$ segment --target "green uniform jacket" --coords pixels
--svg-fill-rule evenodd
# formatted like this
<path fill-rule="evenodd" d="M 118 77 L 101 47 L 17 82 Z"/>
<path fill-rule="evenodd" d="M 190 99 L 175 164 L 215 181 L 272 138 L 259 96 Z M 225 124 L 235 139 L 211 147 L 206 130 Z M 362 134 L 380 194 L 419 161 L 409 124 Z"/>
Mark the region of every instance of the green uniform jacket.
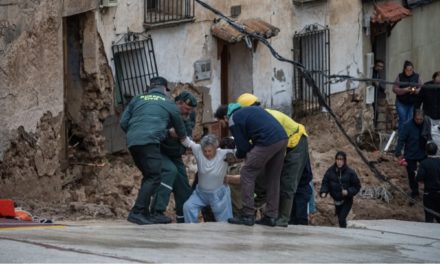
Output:
<path fill-rule="evenodd" d="M 178 139 L 167 137 L 161 144 L 161 153 L 166 155 L 171 158 L 179 158 L 186 152 L 186 148 L 182 145 L 179 139 Z M 195 123 L 191 117 L 191 114 L 188 118 L 183 120 L 186 130 L 187 136 L 191 136 Z"/>
<path fill-rule="evenodd" d="M 177 135 L 182 138 L 186 136 L 185 126 L 181 117 L 180 112 L 175 103 L 167 98 L 165 94 L 158 89 L 152 89 L 148 94 L 136 96 L 130 102 L 124 111 L 121 118 L 120 123 L 121 128 L 127 135 L 127 143 L 128 147 L 137 145 L 158 144 L 166 138 L 167 132 L 167 127 L 171 126 L 175 128 Z"/>

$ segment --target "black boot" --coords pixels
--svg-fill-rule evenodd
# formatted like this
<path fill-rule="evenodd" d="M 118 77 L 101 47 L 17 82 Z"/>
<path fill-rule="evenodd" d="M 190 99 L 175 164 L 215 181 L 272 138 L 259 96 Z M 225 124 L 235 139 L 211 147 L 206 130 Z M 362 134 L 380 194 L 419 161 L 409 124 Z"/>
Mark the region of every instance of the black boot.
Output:
<path fill-rule="evenodd" d="M 128 216 L 127 221 L 140 225 L 147 225 L 156 223 L 149 217 L 146 217 L 144 214 L 140 213 L 138 213 L 130 212 Z"/>
<path fill-rule="evenodd" d="M 166 216 L 161 212 L 155 212 L 151 217 L 154 222 L 158 224 L 166 224 L 171 223 L 172 219 Z"/>
<path fill-rule="evenodd" d="M 255 224 L 255 216 L 251 215 L 246 215 L 238 214 L 240 215 L 228 219 L 228 223 L 233 224 L 243 225 L 252 226 Z"/>
<path fill-rule="evenodd" d="M 185 223 L 185 221 L 184 216 L 182 216 L 176 215 L 176 223 Z"/>
<path fill-rule="evenodd" d="M 276 219 L 271 217 L 269 217 L 265 215 L 265 216 L 261 218 L 262 219 L 256 221 L 256 224 L 264 225 L 273 227 L 274 226 L 276 225 Z"/>
<path fill-rule="evenodd" d="M 277 220 L 276 218 L 276 226 L 286 227 L 288 226 L 291 214 L 292 213 L 293 199 L 289 199 L 285 198 L 284 199 L 280 199 L 279 210 L 279 216 Z"/>

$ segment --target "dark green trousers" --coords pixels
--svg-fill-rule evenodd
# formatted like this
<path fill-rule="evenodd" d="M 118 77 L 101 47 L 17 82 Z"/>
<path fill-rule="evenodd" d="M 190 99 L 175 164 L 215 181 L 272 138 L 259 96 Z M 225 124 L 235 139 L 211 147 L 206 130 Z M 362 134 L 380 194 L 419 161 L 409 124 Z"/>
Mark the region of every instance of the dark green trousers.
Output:
<path fill-rule="evenodd" d="M 308 141 L 306 136 L 302 136 L 298 144 L 295 148 L 289 149 L 288 147 L 284 161 L 283 168 L 281 176 L 280 185 L 280 198 L 294 199 L 295 193 L 300 180 L 303 174 L 304 169 L 309 156 L 308 155 Z"/>
<path fill-rule="evenodd" d="M 183 221 L 183 205 L 190 196 L 192 192 L 188 179 L 185 166 L 181 157 L 177 158 L 171 158 L 163 154 L 162 155 L 162 167 L 161 174 L 162 180 L 158 189 L 154 197 L 152 206 L 151 207 L 153 212 L 165 212 L 169 202 L 171 192 L 173 192 L 175 201 L 177 222 Z"/>
<path fill-rule="evenodd" d="M 277 225 L 282 226 L 287 226 L 288 222 L 289 222 L 293 204 L 294 197 L 300 180 L 303 174 L 304 169 L 309 156 L 308 153 L 308 141 L 306 136 L 302 136 L 298 144 L 295 148 L 289 149 L 288 147 L 284 161 L 283 168 L 280 181 L 280 193 L 279 214 L 277 222 Z"/>

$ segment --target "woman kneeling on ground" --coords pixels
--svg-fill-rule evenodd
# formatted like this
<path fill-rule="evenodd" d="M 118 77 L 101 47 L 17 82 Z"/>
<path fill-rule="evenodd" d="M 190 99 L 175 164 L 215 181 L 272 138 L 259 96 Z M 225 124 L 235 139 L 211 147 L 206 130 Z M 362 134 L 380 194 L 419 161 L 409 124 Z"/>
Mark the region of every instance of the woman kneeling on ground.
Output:
<path fill-rule="evenodd" d="M 202 138 L 199 145 L 187 138 L 181 143 L 186 147 L 190 147 L 197 162 L 198 170 L 198 184 L 190 197 L 185 203 L 183 208 L 185 223 L 197 223 L 200 210 L 204 207 L 209 205 L 212 209 L 215 218 L 217 222 L 223 222 L 232 217 L 231 194 L 228 185 L 224 184 L 224 179 L 228 168 L 228 164 L 225 160 L 226 154 L 235 152 L 231 149 L 222 149 L 218 148 L 219 143 L 216 137 L 212 134 L 208 134 Z"/>

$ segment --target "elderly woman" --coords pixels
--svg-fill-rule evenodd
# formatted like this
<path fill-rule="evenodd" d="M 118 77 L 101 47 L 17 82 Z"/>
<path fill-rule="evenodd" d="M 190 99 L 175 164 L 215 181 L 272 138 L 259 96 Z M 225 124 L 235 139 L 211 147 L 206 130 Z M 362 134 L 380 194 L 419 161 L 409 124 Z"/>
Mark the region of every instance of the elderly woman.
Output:
<path fill-rule="evenodd" d="M 225 160 L 226 154 L 234 152 L 230 149 L 218 149 L 219 143 L 216 137 L 212 134 L 208 134 L 201 139 L 201 143 L 197 144 L 188 138 L 181 143 L 186 147 L 190 147 L 197 162 L 198 170 L 198 183 L 194 191 L 188 200 L 184 203 L 183 210 L 185 223 L 197 223 L 200 210 L 204 207 L 209 205 L 212 209 L 215 218 L 217 222 L 223 222 L 232 217 L 231 195 L 228 185 L 224 184 L 224 179 L 228 168 L 228 164 Z"/>

